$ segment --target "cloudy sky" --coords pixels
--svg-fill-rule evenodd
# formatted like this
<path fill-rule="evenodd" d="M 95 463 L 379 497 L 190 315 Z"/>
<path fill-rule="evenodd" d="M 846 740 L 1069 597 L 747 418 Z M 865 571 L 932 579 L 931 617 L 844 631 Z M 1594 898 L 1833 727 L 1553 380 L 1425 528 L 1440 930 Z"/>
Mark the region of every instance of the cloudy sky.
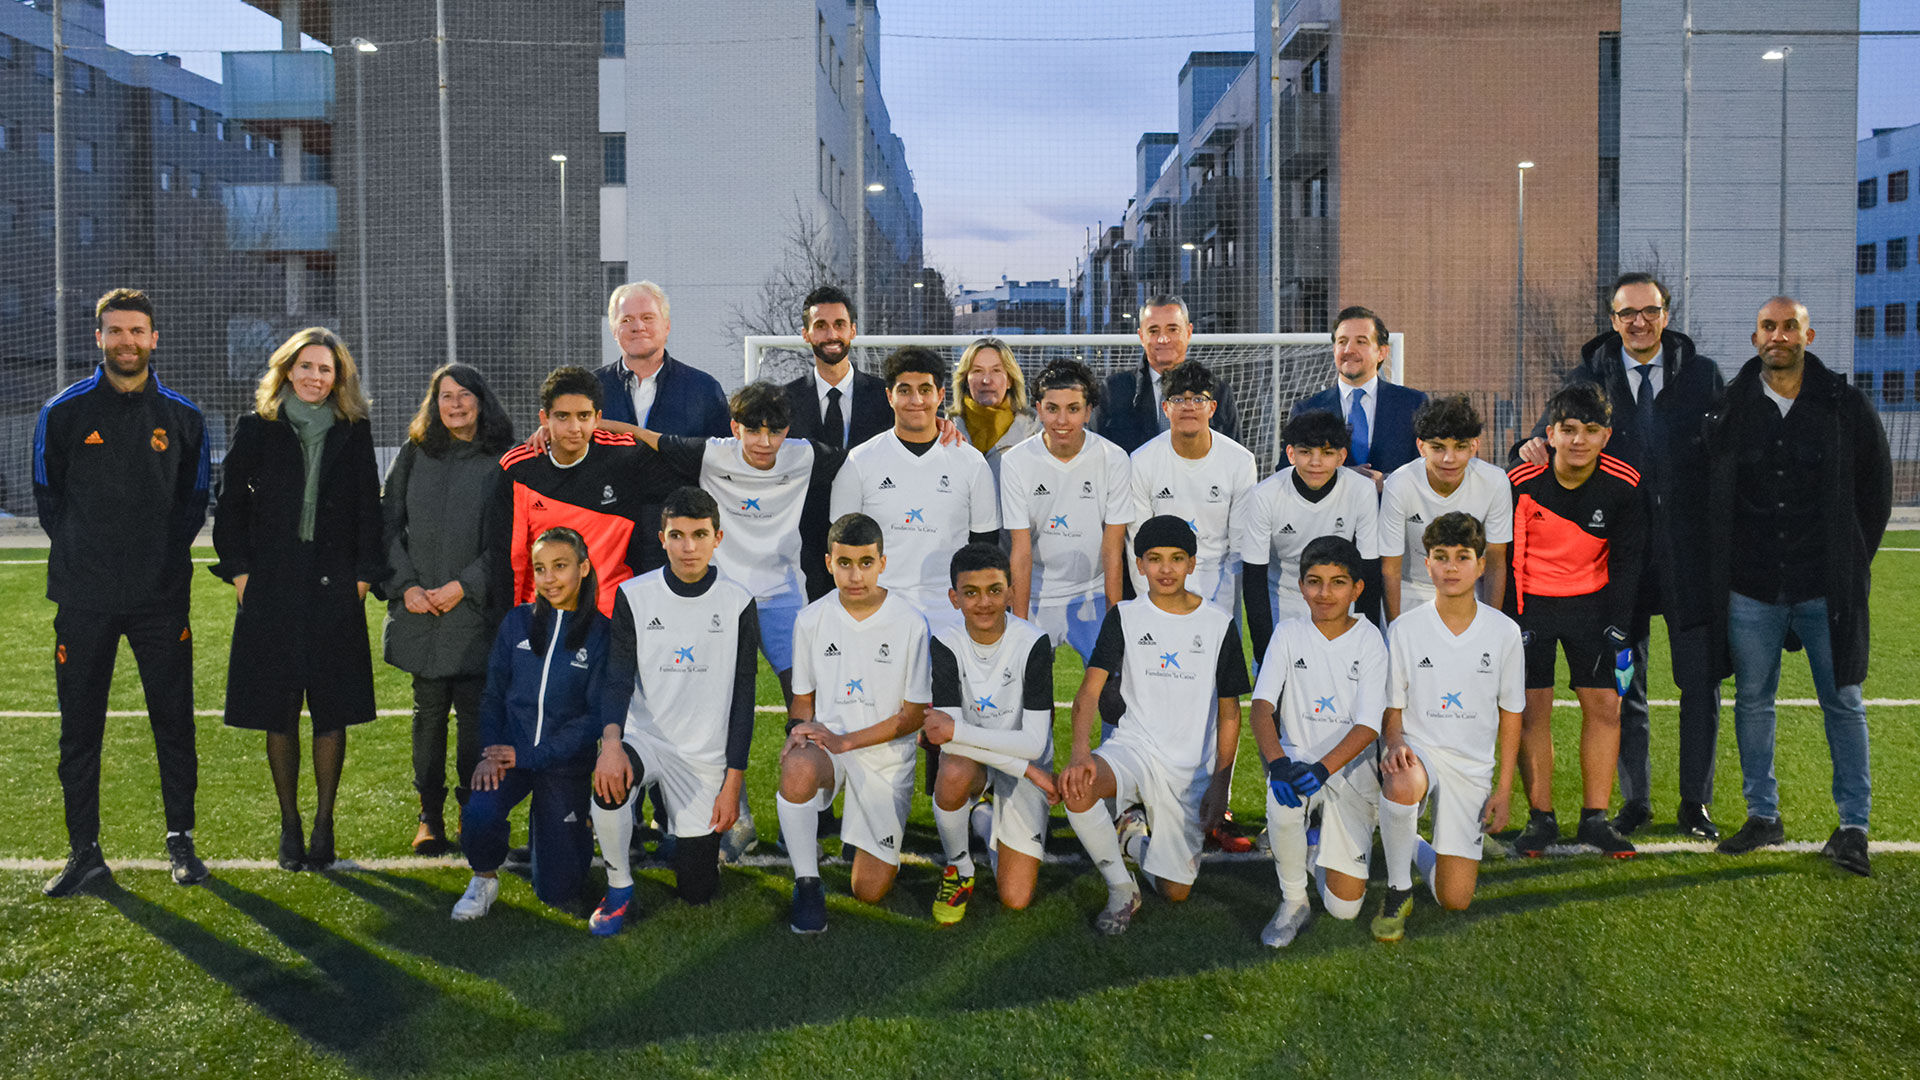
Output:
<path fill-rule="evenodd" d="M 1133 188 L 1134 148 L 1141 132 L 1175 127 L 1177 75 L 1189 52 L 1251 48 L 1253 0 L 1075 0 L 1074 4 L 1011 0 L 973 0 L 961 5 L 914 0 L 880 0 L 882 85 L 895 130 L 904 140 L 924 208 L 927 258 L 953 282 L 980 287 L 1005 276 L 1020 280 L 1068 277 L 1091 227 L 1118 222 Z M 107 0 L 109 40 L 134 52 L 176 52 L 190 69 L 218 79 L 221 50 L 278 48 L 278 22 L 238 0 Z M 1920 38 L 1862 40 L 1859 131 L 1920 123 Z M 1911 0 L 1862 0 L 1863 29 L 1920 29 L 1920 4 Z"/>

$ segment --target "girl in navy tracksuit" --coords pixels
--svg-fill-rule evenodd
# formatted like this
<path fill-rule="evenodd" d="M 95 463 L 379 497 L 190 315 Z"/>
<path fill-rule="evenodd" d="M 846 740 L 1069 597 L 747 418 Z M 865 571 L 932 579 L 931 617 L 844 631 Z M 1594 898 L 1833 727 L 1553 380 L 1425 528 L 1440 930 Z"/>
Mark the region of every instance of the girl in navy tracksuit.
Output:
<path fill-rule="evenodd" d="M 457 921 L 484 916 L 500 890 L 496 872 L 508 852 L 508 813 L 531 793 L 532 879 L 536 894 L 549 905 L 570 910 L 579 907 L 593 851 L 589 803 L 597 740 L 607 723 L 624 724 L 625 704 L 609 692 L 607 673 L 611 623 L 592 603 L 597 584 L 584 539 L 573 529 L 558 527 L 545 530 L 531 546 L 536 601 L 512 608 L 501 625 L 492 650 L 481 708 L 482 760 L 473 777 L 472 794 L 463 812 L 463 843 L 475 875 L 452 914 Z"/>

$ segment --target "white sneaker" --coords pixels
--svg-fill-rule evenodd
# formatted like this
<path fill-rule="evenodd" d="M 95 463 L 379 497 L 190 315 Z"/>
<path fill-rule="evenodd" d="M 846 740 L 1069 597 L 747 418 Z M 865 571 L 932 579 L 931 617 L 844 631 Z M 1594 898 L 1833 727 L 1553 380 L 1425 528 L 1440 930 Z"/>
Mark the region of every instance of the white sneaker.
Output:
<path fill-rule="evenodd" d="M 457 921 L 471 921 L 485 916 L 497 898 L 499 890 L 499 878 L 474 875 L 463 895 L 453 908 L 451 918 Z"/>
<path fill-rule="evenodd" d="M 1144 809 L 1135 805 L 1120 815 L 1116 822 L 1116 829 L 1123 854 L 1125 854 L 1130 840 L 1136 836 L 1151 840 Z M 1158 879 L 1135 861 L 1147 889 L 1158 890 Z"/>
<path fill-rule="evenodd" d="M 1308 901 L 1291 902 L 1283 900 L 1271 920 L 1263 929 L 1260 936 L 1261 942 L 1268 947 L 1279 948 L 1288 945 L 1311 920 L 1311 907 Z"/>
<path fill-rule="evenodd" d="M 725 864 L 735 864 L 758 844 L 757 834 L 753 818 L 748 815 L 741 815 L 733 826 L 723 835 L 719 847 L 719 858 Z"/>

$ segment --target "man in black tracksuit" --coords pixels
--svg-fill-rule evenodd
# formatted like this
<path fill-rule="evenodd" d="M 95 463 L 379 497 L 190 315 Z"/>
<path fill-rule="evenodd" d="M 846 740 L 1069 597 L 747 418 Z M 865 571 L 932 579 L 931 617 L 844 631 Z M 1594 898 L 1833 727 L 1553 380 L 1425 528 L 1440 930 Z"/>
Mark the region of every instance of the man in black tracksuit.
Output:
<path fill-rule="evenodd" d="M 100 760 L 109 690 L 120 637 L 127 637 L 138 665 L 156 744 L 172 877 L 185 886 L 208 876 L 191 839 L 197 774 L 189 622 L 190 545 L 206 519 L 210 463 L 202 413 L 190 400 L 161 384 L 148 365 L 156 341 L 151 300 L 135 290 L 116 289 L 103 296 L 96 307 L 96 339 L 104 358 L 93 374 L 56 394 L 40 412 L 33 445 L 35 492 L 41 526 L 50 537 L 47 596 L 55 603 L 56 685 L 62 715 L 59 766 L 71 854 L 64 870 L 43 888 L 48 896 L 67 896 L 92 883 L 112 880 L 98 845 Z"/>
<path fill-rule="evenodd" d="M 1707 538 L 1699 508 L 1706 503 L 1708 472 L 1703 440 L 1707 416 L 1720 406 L 1726 382 L 1714 361 L 1697 354 L 1692 339 L 1667 327 L 1671 309 L 1668 290 L 1650 274 L 1628 272 L 1618 278 L 1609 303 L 1612 330 L 1582 347 L 1582 362 L 1567 374 L 1562 385 L 1588 381 L 1604 387 L 1612 404 L 1613 432 L 1606 451 L 1638 471 L 1647 502 L 1646 565 L 1640 579 L 1640 604 L 1630 633 L 1634 665 L 1633 683 L 1621 703 L 1618 769 L 1622 808 L 1613 825 L 1623 835 L 1630 834 L 1650 819 L 1649 723 L 1646 673 L 1651 614 L 1662 613 L 1667 624 L 1673 677 L 1679 689 L 1679 831 L 1684 835 L 1716 840 L 1719 832 L 1706 811 L 1712 799 L 1719 712 L 1719 680 L 1711 662 L 1706 576 Z M 1531 437 L 1513 449 L 1513 461 L 1546 461 L 1544 415 Z"/>

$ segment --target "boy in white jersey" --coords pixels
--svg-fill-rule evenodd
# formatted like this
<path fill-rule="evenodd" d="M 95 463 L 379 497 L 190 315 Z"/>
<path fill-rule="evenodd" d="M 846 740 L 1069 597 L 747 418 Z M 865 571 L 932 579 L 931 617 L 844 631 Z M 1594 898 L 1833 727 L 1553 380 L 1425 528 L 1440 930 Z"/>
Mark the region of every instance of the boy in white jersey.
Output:
<path fill-rule="evenodd" d="M 1146 583 L 1146 594 L 1109 610 L 1082 685 L 1073 702 L 1073 755 L 1058 781 L 1072 827 L 1109 887 L 1108 903 L 1094 921 L 1095 930 L 1108 935 L 1124 933 L 1141 903 L 1140 892 L 1122 856 L 1132 857 L 1167 900 L 1184 901 L 1197 875 L 1204 831 L 1224 817 L 1240 726 L 1238 695 L 1249 689 L 1238 629 L 1229 615 L 1186 587 L 1197 546 L 1193 531 L 1181 518 L 1161 514 L 1142 523 L 1135 535 L 1136 569 Z M 1111 678 L 1119 678 L 1127 719 L 1097 750 L 1089 748 L 1101 692 Z M 1104 798 L 1126 805 L 1142 803 L 1146 811 L 1127 810 L 1118 837 Z"/>
<path fill-rule="evenodd" d="M 1311 616 L 1297 585 L 1303 568 L 1299 557 L 1310 541 L 1323 536 L 1341 536 L 1353 542 L 1363 559 L 1376 559 L 1377 494 L 1363 473 L 1343 468 L 1351 441 L 1346 423 L 1333 411 L 1315 410 L 1293 414 L 1282 429 L 1289 466 L 1258 484 L 1250 495 L 1238 545 L 1244 572 L 1242 587 L 1248 629 L 1255 655 L 1264 658 L 1274 626 L 1283 620 Z"/>
<path fill-rule="evenodd" d="M 963 616 L 962 625 L 947 625 L 934 633 L 930 646 L 933 705 L 923 731 L 929 742 L 942 748 L 933 795 L 935 819 L 948 862 L 932 910 L 936 922 L 946 926 L 961 921 L 973 890 L 974 868 L 969 848 L 969 806 L 990 786 L 993 798 L 988 836 L 999 899 L 1007 908 L 1024 909 L 1031 901 L 1044 851 L 1050 803 L 1056 799 L 1051 771 L 1053 711 L 1053 645 L 1035 624 L 1008 615 L 1009 556 L 994 544 L 968 544 L 950 560 L 950 600 Z"/>
<path fill-rule="evenodd" d="M 1115 444 L 1086 428 L 1101 390 L 1085 364 L 1070 359 L 1051 362 L 1032 383 L 1042 433 L 1005 451 L 1001 459 L 1000 505 L 1002 521 L 1010 536 L 1012 611 L 1035 622 L 1056 645 L 1070 644 L 1086 662 L 1106 611 L 1123 597 L 1125 528 L 1134 518 L 1129 456 Z"/>
<path fill-rule="evenodd" d="M 914 606 L 877 584 L 886 568 L 884 531 L 872 518 L 855 512 L 837 519 L 828 532 L 828 558 L 836 589 L 804 609 L 795 624 L 794 700 L 789 712 L 789 734 L 782 752 L 777 811 L 796 879 L 789 927 L 796 933 L 822 933 L 826 928 L 825 893 L 819 877 L 818 819 L 839 792 L 846 791 L 841 836 L 854 850 L 851 887 L 854 897 L 872 904 L 887 894 L 899 869 L 900 847 L 912 791 L 915 740 L 931 698 L 926 621 Z"/>
<path fill-rule="evenodd" d="M 614 606 L 609 682 L 624 705 L 624 724 L 606 724 L 593 777 L 593 825 L 606 865 L 609 891 L 588 922 L 592 933 L 602 936 L 618 933 L 629 910 L 633 886 L 629 860 L 634 821 L 631 807 L 641 789 L 653 787 L 667 811 L 678 894 L 690 904 L 707 904 L 717 888 L 719 840 L 737 818 L 753 725 L 759 623 L 753 596 L 713 564 L 723 537 L 719 509 L 711 494 L 685 486 L 671 493 L 662 508 L 660 537 L 669 565 L 621 583 Z"/>
<path fill-rule="evenodd" d="M 813 496 L 823 497 L 844 454 L 801 439 L 787 440 L 790 418 L 785 394 L 770 382 L 755 382 L 739 389 L 730 400 L 732 438 L 703 438 L 663 435 L 642 426 L 635 438 L 657 450 L 668 465 L 717 499 L 722 529 L 734 540 L 715 552 L 714 561 L 729 578 L 745 587 L 755 600 L 760 648 L 780 683 L 784 702 L 791 703 L 792 626 L 806 602 L 800 531 L 803 510 Z M 722 842 L 721 858 L 733 862 L 752 846 L 756 838 L 752 813 L 743 787 L 737 821 Z"/>
<path fill-rule="evenodd" d="M 939 442 L 938 413 L 949 377 L 945 361 L 930 349 L 910 345 L 888 355 L 884 369 L 887 392 L 895 417 L 894 428 L 852 449 L 833 482 L 829 513 L 835 520 L 857 511 L 877 521 L 884 531 L 889 552 L 880 586 L 915 606 L 934 624 L 958 620 L 947 598 L 947 564 L 952 552 L 970 541 L 996 542 L 1001 519 L 991 471 L 981 453 L 965 442 L 949 445 Z"/>
<path fill-rule="evenodd" d="M 1420 458 L 1393 471 L 1382 489 L 1378 526 L 1378 540 L 1386 617 L 1390 621 L 1412 607 L 1435 598 L 1434 587 L 1426 570 L 1425 529 L 1446 512 L 1465 512 L 1481 523 L 1486 541 L 1483 599 L 1497 610 L 1505 597 L 1508 546 L 1512 539 L 1512 488 L 1503 470 L 1477 457 L 1483 422 L 1466 394 L 1430 399 L 1416 411 L 1413 422 Z"/>
<path fill-rule="evenodd" d="M 1287 946 L 1310 920 L 1309 875 L 1317 876 L 1324 908 L 1338 919 L 1357 917 L 1365 894 L 1380 787 L 1373 744 L 1382 722 L 1388 658 L 1380 633 L 1371 623 L 1350 614 L 1363 588 L 1361 551 L 1347 537 L 1325 536 L 1313 539 L 1299 556 L 1298 587 L 1311 614 L 1283 621 L 1274 632 L 1252 696 L 1252 728 L 1268 774 L 1268 835 L 1282 894 L 1282 902 L 1260 938 L 1269 947 Z M 1322 812 L 1317 874 L 1308 862 L 1307 814 L 1317 806 Z"/>
<path fill-rule="evenodd" d="M 1487 537 L 1478 519 L 1456 510 L 1428 524 L 1423 535 L 1426 567 L 1437 595 L 1388 627 L 1389 675 L 1381 736 L 1379 824 L 1389 885 L 1371 929 L 1378 941 L 1400 941 L 1412 906 L 1411 864 L 1417 863 L 1438 905 L 1449 910 L 1465 910 L 1473 898 L 1484 834 L 1506 828 L 1525 700 L 1525 658 L 1519 626 L 1497 609 L 1476 599 L 1475 588 L 1486 564 Z M 1430 845 L 1416 833 L 1423 801 L 1432 802 L 1433 840 Z"/>
<path fill-rule="evenodd" d="M 1131 454 L 1131 485 L 1135 496 L 1136 524 L 1156 515 L 1172 515 L 1187 523 L 1197 537 L 1196 562 L 1186 587 L 1232 616 L 1237 604 L 1234 551 L 1238 523 L 1257 478 L 1254 455 L 1239 443 L 1211 429 L 1209 422 L 1218 406 L 1217 378 L 1203 365 L 1191 359 L 1164 375 L 1161 382 L 1164 408 L 1170 427 Z M 1146 595 L 1146 580 L 1135 572 L 1133 583 L 1136 595 Z"/>

